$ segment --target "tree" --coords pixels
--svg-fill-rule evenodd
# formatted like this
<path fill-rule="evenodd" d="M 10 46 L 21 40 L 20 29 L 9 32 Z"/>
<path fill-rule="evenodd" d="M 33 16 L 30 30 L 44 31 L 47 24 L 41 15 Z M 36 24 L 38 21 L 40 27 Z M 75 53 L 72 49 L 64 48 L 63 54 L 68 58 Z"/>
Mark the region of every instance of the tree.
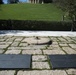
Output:
<path fill-rule="evenodd" d="M 3 0 L 0 0 L 0 11 L 1 9 L 1 4 L 5 4 L 3 2 Z"/>
<path fill-rule="evenodd" d="M 18 0 L 8 0 L 8 4 L 18 3 L 20 1 Z"/>
<path fill-rule="evenodd" d="M 3 0 L 0 0 L 0 4 L 3 4 Z"/>
<path fill-rule="evenodd" d="M 76 0 L 57 0 L 58 3 L 60 8 L 65 12 L 68 14 L 65 16 L 69 16 L 69 18 L 73 23 L 71 31 L 72 29 L 73 31 L 73 27 L 75 20 L 76 22 Z"/>
<path fill-rule="evenodd" d="M 75 19 L 76 15 L 76 0 L 58 0 L 59 5 L 61 9 L 67 13 L 67 14 L 71 19 L 71 20 Z"/>

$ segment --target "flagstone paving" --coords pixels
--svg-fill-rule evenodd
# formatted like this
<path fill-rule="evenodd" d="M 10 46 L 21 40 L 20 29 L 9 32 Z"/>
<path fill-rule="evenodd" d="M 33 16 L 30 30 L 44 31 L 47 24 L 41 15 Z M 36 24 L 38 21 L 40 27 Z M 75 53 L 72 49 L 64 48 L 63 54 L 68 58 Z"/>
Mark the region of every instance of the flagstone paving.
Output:
<path fill-rule="evenodd" d="M 76 54 L 76 37 L 74 36 L 75 37 L 67 36 L 46 36 L 48 37 L 41 36 L 37 37 L 33 36 L 21 36 L 3 35 L 4 36 L 0 36 L 0 54 L 28 54 L 32 55 L 32 59 L 31 68 L 30 70 L 0 70 L 0 75 L 76 75 L 76 69 L 71 68 L 69 69 L 56 69 L 54 71 L 49 63 L 49 60 L 48 55 L 51 54 Z M 51 39 L 52 43 L 53 44 L 46 44 L 46 42 L 50 41 Z"/>

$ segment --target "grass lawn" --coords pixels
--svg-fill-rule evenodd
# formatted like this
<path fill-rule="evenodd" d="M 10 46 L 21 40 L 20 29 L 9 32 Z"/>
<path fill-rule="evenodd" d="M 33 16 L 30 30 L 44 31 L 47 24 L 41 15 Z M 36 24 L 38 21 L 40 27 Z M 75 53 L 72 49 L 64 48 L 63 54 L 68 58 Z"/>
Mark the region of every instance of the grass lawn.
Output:
<path fill-rule="evenodd" d="M 48 21 L 46 20 L 51 21 L 61 21 L 62 19 L 63 12 L 59 9 L 53 4 L 29 4 L 23 3 L 25 4 L 9 4 L 1 5 L 0 12 L 0 19 L 10 19 L 23 20 L 45 20 Z"/>

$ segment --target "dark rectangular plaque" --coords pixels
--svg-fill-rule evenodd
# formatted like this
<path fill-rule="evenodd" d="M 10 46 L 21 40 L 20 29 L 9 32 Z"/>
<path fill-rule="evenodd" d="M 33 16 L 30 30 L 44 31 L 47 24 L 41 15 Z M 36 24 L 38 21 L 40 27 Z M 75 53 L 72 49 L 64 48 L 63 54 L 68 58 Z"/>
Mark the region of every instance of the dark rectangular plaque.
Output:
<path fill-rule="evenodd" d="M 50 60 L 50 64 L 51 64 L 53 69 L 58 69 L 71 68 L 76 68 L 76 55 L 74 54 L 70 54 L 72 55 L 49 55 Z"/>
<path fill-rule="evenodd" d="M 6 54 L 0 54 L 0 69 L 3 69 L 1 70 L 6 69 L 30 69 L 31 59 L 31 55 L 20 55 L 10 54 L 4 55 Z"/>

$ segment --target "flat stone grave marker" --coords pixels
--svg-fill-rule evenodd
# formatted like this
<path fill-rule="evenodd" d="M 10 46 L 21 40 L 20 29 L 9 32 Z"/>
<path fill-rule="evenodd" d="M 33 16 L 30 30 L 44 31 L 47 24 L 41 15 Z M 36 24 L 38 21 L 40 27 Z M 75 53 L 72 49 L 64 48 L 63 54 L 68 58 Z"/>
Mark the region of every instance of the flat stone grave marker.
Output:
<path fill-rule="evenodd" d="M 30 69 L 31 59 L 31 55 L 22 55 L 18 54 L 20 55 L 10 54 L 5 55 L 7 54 L 0 54 L 0 69 L 2 70 L 6 69 L 4 70 L 11 69 Z"/>
<path fill-rule="evenodd" d="M 70 54 L 72 55 L 49 55 L 50 60 L 50 64 L 51 64 L 53 69 L 63 69 L 72 68 L 76 68 L 76 55 L 74 54 Z"/>

